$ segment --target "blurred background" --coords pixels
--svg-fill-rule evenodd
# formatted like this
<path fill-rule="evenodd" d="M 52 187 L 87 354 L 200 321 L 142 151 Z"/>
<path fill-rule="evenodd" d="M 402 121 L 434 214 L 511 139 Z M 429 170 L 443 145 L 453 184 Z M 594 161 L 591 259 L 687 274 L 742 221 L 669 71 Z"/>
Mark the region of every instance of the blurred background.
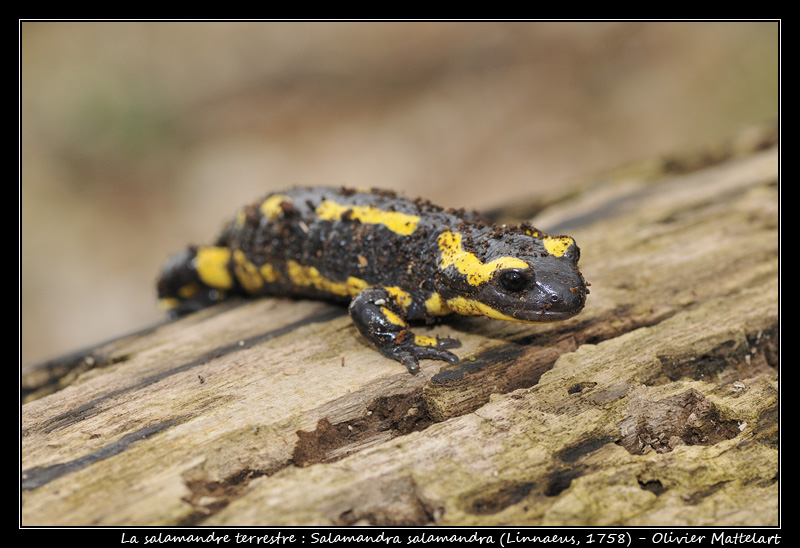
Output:
<path fill-rule="evenodd" d="M 779 22 L 20 22 L 20 358 L 23 367 L 160 321 L 153 284 L 166 257 L 190 243 L 208 243 L 236 208 L 268 192 L 296 185 L 379 186 L 426 197 L 441 205 L 485 210 L 562 187 L 577 179 L 633 161 L 714 142 L 750 125 L 776 119 L 779 113 Z"/>

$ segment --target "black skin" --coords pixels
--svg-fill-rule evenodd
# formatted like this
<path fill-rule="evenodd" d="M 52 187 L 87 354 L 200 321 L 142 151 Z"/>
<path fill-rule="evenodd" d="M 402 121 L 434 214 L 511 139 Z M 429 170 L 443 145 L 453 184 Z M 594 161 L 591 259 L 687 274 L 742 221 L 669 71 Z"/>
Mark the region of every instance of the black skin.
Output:
<path fill-rule="evenodd" d="M 433 359 L 456 363 L 459 358 L 448 350 L 461 345 L 454 339 L 440 339 L 417 345 L 407 322 L 418 321 L 432 322 L 451 311 L 449 307 L 431 308 L 425 302 L 438 295 L 440 301 L 476 303 L 502 314 L 502 318 L 528 322 L 559 321 L 575 315 L 583 308 L 588 290 L 577 266 L 580 252 L 574 242 L 560 257 L 546 251 L 542 238 L 546 236 L 529 225 L 496 227 L 485 222 L 476 214 L 460 210 L 446 210 L 422 200 L 409 200 L 387 191 L 360 192 L 341 188 L 290 189 L 268 208 L 261 209 L 263 199 L 241 209 L 212 246 L 237 252 L 258 269 L 269 264 L 278 275 L 254 288 L 237 277 L 233 259 L 221 267 L 230 271 L 233 284 L 229 287 L 215 287 L 203 282 L 195 261 L 199 248 L 193 246 L 173 256 L 166 264 L 157 285 L 159 297 L 170 304 L 169 315 L 176 317 L 190 313 L 237 294 L 249 296 L 279 295 L 330 300 L 349 304 L 349 312 L 355 326 L 382 354 L 403 363 L 412 374 L 419 371 L 419 359 Z M 452 264 L 443 267 L 440 237 L 444 232 L 461 236 L 461 248 L 481 264 L 491 264 L 500 257 L 517 260 L 511 268 L 500 268 L 476 282 Z M 419 219 L 412 232 L 405 235 L 371 219 L 360 220 L 349 208 L 338 218 L 324 219 L 317 215 L 318 207 L 326 199 L 346 208 L 368 206 L 384 212 L 393 212 Z M 311 283 L 309 277 L 297 277 L 296 270 L 314 267 L 325 283 Z M 365 287 L 343 293 L 332 285 L 343 287 L 354 279 Z M 451 310 L 463 314 L 485 313 L 469 310 Z M 393 319 L 383 309 L 393 312 Z"/>

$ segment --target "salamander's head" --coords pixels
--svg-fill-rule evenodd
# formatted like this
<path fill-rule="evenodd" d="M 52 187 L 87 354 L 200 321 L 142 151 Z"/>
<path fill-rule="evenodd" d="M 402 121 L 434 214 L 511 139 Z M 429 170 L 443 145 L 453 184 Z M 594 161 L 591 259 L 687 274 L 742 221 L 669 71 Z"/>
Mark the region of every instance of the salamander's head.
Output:
<path fill-rule="evenodd" d="M 516 227 L 489 227 L 462 233 L 456 230 L 443 232 L 438 239 L 439 255 L 437 289 L 451 311 L 465 315 L 482 315 L 494 318 L 526 322 L 545 322 L 563 320 L 576 315 L 583 309 L 588 289 L 577 265 L 581 251 L 570 236 L 549 236 L 527 225 Z"/>

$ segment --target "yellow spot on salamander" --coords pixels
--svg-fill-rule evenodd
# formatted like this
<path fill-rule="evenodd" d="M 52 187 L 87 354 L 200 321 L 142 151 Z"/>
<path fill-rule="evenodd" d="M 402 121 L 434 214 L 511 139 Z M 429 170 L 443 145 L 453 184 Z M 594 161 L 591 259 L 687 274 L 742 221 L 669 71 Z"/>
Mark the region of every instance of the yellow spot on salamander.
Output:
<path fill-rule="evenodd" d="M 265 199 L 261 204 L 260 209 L 265 217 L 270 221 L 274 221 L 280 218 L 283 214 L 283 209 L 281 204 L 285 202 L 292 203 L 292 199 L 286 195 L 280 194 L 275 194 Z"/>
<path fill-rule="evenodd" d="M 431 315 L 447 315 L 453 312 L 442 299 L 438 293 L 434 293 L 433 295 L 426 300 L 425 305 L 427 313 Z"/>
<path fill-rule="evenodd" d="M 557 257 L 563 256 L 571 246 L 575 245 L 574 241 L 570 236 L 552 237 L 547 237 L 543 238 L 543 243 L 546 250 L 551 254 Z"/>
<path fill-rule="evenodd" d="M 404 308 L 409 307 L 412 303 L 413 299 L 409 293 L 395 286 L 390 287 L 383 288 L 390 293 L 390 294 L 398 304 Z"/>
<path fill-rule="evenodd" d="M 406 325 L 405 321 L 392 311 L 385 307 L 381 307 L 380 309 L 388 321 L 396 325 L 400 326 L 404 326 Z"/>
<path fill-rule="evenodd" d="M 419 346 L 430 346 L 434 347 L 438 346 L 438 342 L 436 338 L 422 335 L 415 335 L 415 344 Z"/>
<path fill-rule="evenodd" d="M 230 289 L 233 285 L 233 278 L 228 267 L 230 262 L 231 254 L 230 249 L 222 247 L 199 247 L 195 259 L 195 269 L 201 281 L 207 286 L 218 289 Z"/>
<path fill-rule="evenodd" d="M 498 258 L 488 263 L 484 263 L 474 254 L 465 250 L 462 245 L 462 234 L 446 231 L 438 237 L 438 244 L 441 251 L 440 268 L 444 269 L 452 265 L 462 274 L 466 276 L 468 283 L 474 286 L 478 286 L 490 280 L 496 271 L 511 268 L 525 269 L 529 268 L 528 263 L 518 258 L 507 256 Z"/>
<path fill-rule="evenodd" d="M 462 315 L 481 316 L 485 316 L 496 319 L 528 323 L 538 323 L 524 320 L 520 320 L 498 311 L 491 307 L 481 302 L 461 297 L 456 297 L 447 300 L 447 305 L 455 312 Z"/>
<path fill-rule="evenodd" d="M 294 261 L 287 261 L 287 273 L 290 279 L 295 285 L 309 287 L 313 287 L 319 290 L 338 296 L 354 296 L 368 287 L 367 282 L 361 279 L 349 276 L 346 282 L 340 282 L 329 279 L 322 275 L 316 267 L 301 265 Z"/>
<path fill-rule="evenodd" d="M 241 286 L 250 294 L 256 293 L 264 286 L 264 280 L 261 276 L 257 267 L 251 262 L 247 258 L 242 250 L 235 250 L 233 253 L 234 266 L 233 267 L 234 273 Z"/>
<path fill-rule="evenodd" d="M 239 211 L 238 211 L 235 218 L 235 225 L 239 228 L 243 227 L 245 224 L 247 218 L 247 214 L 245 210 L 243 209 Z"/>
<path fill-rule="evenodd" d="M 367 281 L 358 278 L 352 277 L 348 277 L 346 284 L 348 292 L 352 297 L 356 295 L 368 287 Z"/>
<path fill-rule="evenodd" d="M 200 289 L 200 285 L 195 283 L 183 286 L 178 289 L 178 297 L 181 299 L 188 299 L 194 296 Z"/>
<path fill-rule="evenodd" d="M 410 235 L 415 231 L 420 220 L 419 216 L 393 211 L 385 211 L 373 206 L 344 206 L 330 200 L 325 200 L 316 208 L 316 213 L 320 218 L 328 220 L 340 220 L 347 215 L 351 218 L 366 224 L 380 224 L 385 226 L 390 230 L 401 235 Z"/>
<path fill-rule="evenodd" d="M 158 301 L 158 307 L 161 312 L 167 312 L 175 308 L 179 305 L 179 300 L 176 298 L 163 298 Z"/>
<path fill-rule="evenodd" d="M 533 229 L 526 229 L 525 232 L 528 236 L 531 236 L 535 238 L 540 238 L 542 237 L 541 233 L 537 230 Z"/>
<path fill-rule="evenodd" d="M 281 276 L 281 272 L 272 265 L 268 263 L 260 266 L 260 273 L 264 280 L 269 283 L 272 283 L 278 280 Z"/>

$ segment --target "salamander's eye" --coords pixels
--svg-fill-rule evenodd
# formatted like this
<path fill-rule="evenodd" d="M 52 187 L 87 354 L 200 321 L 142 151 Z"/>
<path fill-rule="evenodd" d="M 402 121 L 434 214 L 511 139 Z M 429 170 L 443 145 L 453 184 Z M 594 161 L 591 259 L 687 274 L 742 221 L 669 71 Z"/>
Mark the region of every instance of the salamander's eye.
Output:
<path fill-rule="evenodd" d="M 504 270 L 500 275 L 500 283 L 504 289 L 510 292 L 519 292 L 525 289 L 529 283 L 528 276 L 517 270 Z"/>

